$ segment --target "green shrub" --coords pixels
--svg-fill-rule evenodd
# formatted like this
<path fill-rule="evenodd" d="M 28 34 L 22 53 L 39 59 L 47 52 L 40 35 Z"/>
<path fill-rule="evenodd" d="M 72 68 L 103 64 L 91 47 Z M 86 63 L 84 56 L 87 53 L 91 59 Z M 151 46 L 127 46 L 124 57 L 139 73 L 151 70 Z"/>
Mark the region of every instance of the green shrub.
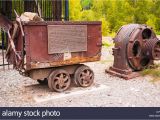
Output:
<path fill-rule="evenodd" d="M 153 80 L 153 82 L 156 81 L 160 80 L 160 64 L 156 64 L 154 65 L 149 68 L 142 71 L 141 73 L 143 76 L 148 75 L 152 76 L 153 78 L 152 82 Z"/>

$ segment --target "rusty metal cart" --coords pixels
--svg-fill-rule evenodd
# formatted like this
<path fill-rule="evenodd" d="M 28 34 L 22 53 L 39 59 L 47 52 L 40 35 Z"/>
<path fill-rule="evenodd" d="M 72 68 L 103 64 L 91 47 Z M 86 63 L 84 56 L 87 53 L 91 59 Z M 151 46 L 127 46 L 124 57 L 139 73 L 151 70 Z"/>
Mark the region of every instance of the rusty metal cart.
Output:
<path fill-rule="evenodd" d="M 19 20 L 18 25 L 19 32 L 14 33 L 14 27 L 9 31 L 10 35 L 9 38 L 9 42 L 11 46 L 8 50 L 6 55 L 7 59 L 20 73 L 40 82 L 40 83 L 44 83 L 47 78 L 48 80 L 48 85 L 50 89 L 56 91 L 61 92 L 69 88 L 71 81 L 72 75 L 74 83 L 78 86 L 85 87 L 90 86 L 93 82 L 94 78 L 94 74 L 92 70 L 87 66 L 80 63 L 88 62 L 99 61 L 101 54 L 102 39 L 101 30 L 101 22 L 96 21 L 94 22 L 87 22 L 55 21 L 42 21 L 34 22 L 36 21 L 24 22 L 20 22 Z M 13 40 L 14 46 L 12 43 Z"/>

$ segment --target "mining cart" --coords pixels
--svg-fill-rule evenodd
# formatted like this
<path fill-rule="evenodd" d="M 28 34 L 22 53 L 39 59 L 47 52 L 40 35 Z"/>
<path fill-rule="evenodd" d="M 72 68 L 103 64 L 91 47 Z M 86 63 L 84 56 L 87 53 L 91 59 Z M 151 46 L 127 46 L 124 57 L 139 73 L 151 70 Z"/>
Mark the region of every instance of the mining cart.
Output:
<path fill-rule="evenodd" d="M 67 90 L 70 86 L 72 82 L 77 86 L 86 87 L 90 86 L 93 82 L 94 78 L 94 74 L 92 70 L 87 66 L 81 63 L 98 61 L 100 60 L 102 43 L 101 26 L 101 22 L 97 21 L 89 22 L 76 21 L 78 22 L 66 21 L 21 21 L 19 17 L 17 17 L 15 22 L 11 25 L 12 27 L 8 26 L 10 30 L 6 31 L 8 34 L 8 41 L 9 43 L 6 55 L 8 62 L 13 65 L 14 68 L 19 71 L 21 75 L 24 75 L 36 80 L 40 83 L 45 83 L 47 79 L 47 83 L 49 88 L 53 91 L 61 92 Z"/>

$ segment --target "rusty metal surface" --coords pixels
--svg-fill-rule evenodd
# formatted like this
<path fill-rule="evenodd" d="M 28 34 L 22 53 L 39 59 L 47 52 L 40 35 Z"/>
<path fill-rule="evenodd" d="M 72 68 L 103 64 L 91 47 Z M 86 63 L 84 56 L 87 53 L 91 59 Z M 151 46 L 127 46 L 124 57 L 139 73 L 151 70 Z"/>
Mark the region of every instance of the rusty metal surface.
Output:
<path fill-rule="evenodd" d="M 126 58 L 126 52 L 127 52 L 126 50 L 128 42 L 129 39 L 132 32 L 140 26 L 137 24 L 129 24 L 131 25 L 126 25 L 121 27 L 117 34 L 117 35 L 114 39 L 115 47 L 113 49 L 114 61 L 114 65 L 112 66 L 117 68 L 117 65 L 119 69 L 124 69 L 128 70 L 130 69 L 128 65 L 129 64 L 125 64 L 128 62 Z"/>
<path fill-rule="evenodd" d="M 13 23 L 5 16 L 1 14 L 0 15 L 0 28 L 2 28 L 2 30 L 6 32 L 12 28 Z"/>
<path fill-rule="evenodd" d="M 110 74 L 114 76 L 116 76 L 122 78 L 126 80 L 131 80 L 129 79 L 135 78 L 140 76 L 140 73 L 136 72 L 130 72 L 126 73 L 128 72 L 124 72 L 125 74 L 122 73 L 120 69 L 120 71 L 114 68 L 115 67 L 110 67 L 109 71 L 107 68 L 105 71 L 105 72 Z M 118 71 L 119 71 L 119 72 L 118 73 Z"/>
<path fill-rule="evenodd" d="M 62 21 L 41 21 L 33 22 L 35 21 L 30 21 L 28 22 L 23 22 L 23 25 L 32 26 L 48 25 L 101 25 L 101 22 L 99 21 L 91 21 L 93 22 L 87 21 L 64 21 L 66 22 Z"/>
<path fill-rule="evenodd" d="M 33 69 L 44 68 L 55 67 L 60 66 L 71 65 L 80 63 L 89 62 L 99 61 L 100 59 L 100 55 L 96 55 L 98 56 L 88 57 L 79 57 L 81 56 L 74 57 L 69 60 L 64 61 L 62 60 L 60 61 L 56 60 L 58 61 L 43 62 L 31 62 L 28 67 Z"/>
<path fill-rule="evenodd" d="M 142 70 L 150 65 L 151 62 L 152 64 L 153 59 L 147 56 L 147 54 L 143 52 L 143 46 L 149 41 L 153 41 L 151 40 L 157 38 L 153 30 L 147 26 L 143 25 L 141 25 L 132 35 L 130 38 L 128 45 L 127 52 L 127 57 L 129 64 L 133 70 Z M 147 46 L 146 49 L 149 49 Z"/>
<path fill-rule="evenodd" d="M 102 39 L 101 32 L 101 22 L 57 22 L 34 22 L 30 22 L 27 24 L 23 24 L 25 35 L 25 39 L 26 59 L 26 69 L 29 70 L 33 69 L 44 68 L 60 66 L 67 65 L 76 64 L 84 62 L 89 62 L 96 61 L 100 60 L 101 52 Z M 78 52 L 70 52 L 69 57 L 70 58 L 65 59 L 66 57 L 67 56 L 63 53 L 58 53 L 48 54 L 48 41 L 47 24 L 45 23 L 47 23 L 50 25 L 72 25 L 72 23 L 73 23 L 74 26 L 84 25 L 87 26 L 87 51 L 82 51 L 82 50 Z"/>
<path fill-rule="evenodd" d="M 84 65 L 80 65 L 76 70 L 74 76 L 74 81 L 77 86 L 86 87 L 88 87 L 92 85 L 94 80 L 94 73 L 88 66 Z"/>
<path fill-rule="evenodd" d="M 53 91 L 54 90 L 58 92 L 62 92 L 66 90 L 70 87 L 71 82 L 71 78 L 69 74 L 66 70 L 61 69 L 57 69 L 53 71 L 52 72 L 49 76 L 48 80 L 48 84 L 49 88 Z"/>
<path fill-rule="evenodd" d="M 0 15 L 0 26 L 4 32 L 6 32 L 8 40 L 8 45 L 6 53 L 6 56 L 7 62 L 13 64 L 16 69 L 19 67 L 21 67 L 22 59 L 20 55 L 19 51 L 16 50 L 15 43 L 16 42 L 15 39 L 16 34 L 18 26 L 17 24 L 13 24 L 13 22 L 12 22 L 4 16 L 2 15 Z"/>
<path fill-rule="evenodd" d="M 114 63 L 112 67 L 108 70 L 105 71 L 109 73 L 127 79 L 129 79 L 134 77 L 138 75 L 132 75 L 134 74 L 133 71 L 137 71 L 142 70 L 152 64 L 154 59 L 159 59 L 159 50 L 160 46 L 159 45 L 160 43 L 153 30 L 149 27 L 145 25 L 135 24 L 128 24 L 130 25 L 125 25 L 121 27 L 119 31 L 117 33 L 116 37 L 114 38 L 115 46 L 113 49 L 114 61 Z"/>
<path fill-rule="evenodd" d="M 36 69 L 30 70 L 28 76 L 33 79 L 36 80 L 40 79 L 41 80 L 45 80 L 43 79 L 48 78 L 50 73 L 54 70 L 59 69 L 63 69 L 67 71 L 68 73 L 73 75 L 74 74 L 76 69 L 83 64 L 76 64 L 74 65 L 60 66 L 59 67 L 49 68 Z"/>
<path fill-rule="evenodd" d="M 144 48 L 144 54 L 147 54 L 148 57 L 155 60 L 159 60 L 160 58 L 160 40 L 158 38 L 154 38 L 154 39 L 149 40 L 145 43 Z"/>
<path fill-rule="evenodd" d="M 87 51 L 87 25 L 49 25 L 47 26 L 48 34 L 48 53 L 50 54 L 59 53 L 74 52 Z"/>
<path fill-rule="evenodd" d="M 24 38 L 21 31 L 19 26 L 15 36 L 15 40 L 14 42 L 15 48 L 18 54 L 22 57 L 23 57 L 22 66 L 17 65 L 13 63 L 16 68 L 21 70 L 21 72 L 25 70 L 27 72 L 33 69 L 47 68 L 51 68 L 60 66 L 73 65 L 85 62 L 91 62 L 100 60 L 102 43 L 101 24 L 101 22 L 96 22 L 98 21 L 92 22 L 47 22 L 43 21 L 45 22 L 31 22 L 27 23 L 23 22 L 22 23 L 24 34 Z M 66 33 L 64 32 L 70 30 L 68 29 L 73 29 L 78 33 L 70 32 L 69 37 L 73 39 L 70 43 L 70 45 L 68 53 L 62 53 L 66 51 L 64 51 L 61 53 L 54 53 L 48 54 L 48 45 L 49 39 L 47 26 L 54 27 L 60 27 L 60 33 L 61 31 L 63 26 L 67 26 L 63 28 L 67 28 L 62 32 Z M 9 55 L 9 60 L 15 60 L 14 55 L 10 54 Z M 68 37 L 66 41 L 70 40 L 68 36 L 62 35 L 64 38 Z M 74 37 L 81 37 L 74 41 Z M 72 50 L 73 46 L 75 48 L 77 48 Z M 71 28 L 68 28 L 68 26 L 71 26 Z M 77 30 L 75 30 L 76 27 Z M 72 43 L 74 42 L 75 44 Z M 54 43 L 53 46 L 54 48 Z"/>

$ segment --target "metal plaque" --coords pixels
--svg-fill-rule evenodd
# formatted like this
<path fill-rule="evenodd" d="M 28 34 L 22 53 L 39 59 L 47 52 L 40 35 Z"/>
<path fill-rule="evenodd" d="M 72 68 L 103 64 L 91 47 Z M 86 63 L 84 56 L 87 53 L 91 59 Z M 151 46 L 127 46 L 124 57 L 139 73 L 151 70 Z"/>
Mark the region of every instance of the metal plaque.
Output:
<path fill-rule="evenodd" d="M 87 25 L 48 25 L 48 54 L 59 53 L 74 52 L 87 51 Z"/>

